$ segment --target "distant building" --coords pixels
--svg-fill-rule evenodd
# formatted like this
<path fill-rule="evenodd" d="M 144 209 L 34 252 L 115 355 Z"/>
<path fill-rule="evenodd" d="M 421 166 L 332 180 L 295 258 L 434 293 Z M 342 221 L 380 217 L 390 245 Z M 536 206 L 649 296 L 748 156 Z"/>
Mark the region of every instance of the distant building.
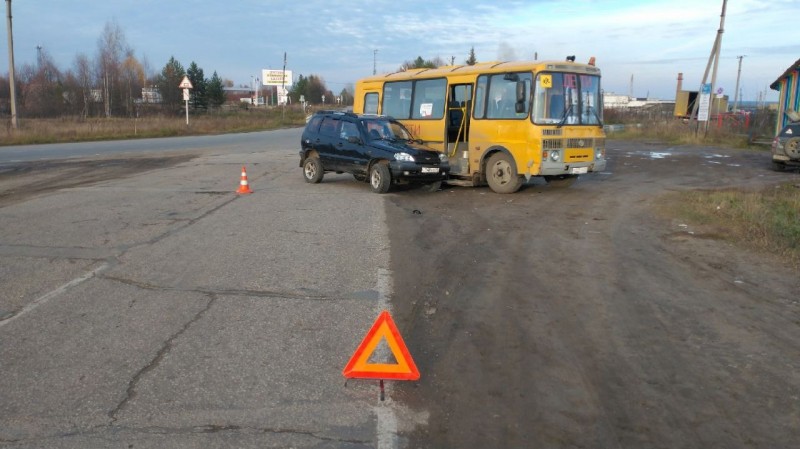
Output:
<path fill-rule="evenodd" d="M 655 105 L 672 104 L 673 101 L 648 98 L 640 98 L 611 93 L 603 93 L 603 104 L 604 108 L 613 109 L 640 108 L 647 108 Z"/>
<path fill-rule="evenodd" d="M 800 59 L 799 59 L 791 66 L 776 80 L 770 86 L 770 88 L 779 92 L 778 111 L 778 116 L 775 133 L 777 134 L 783 126 L 791 121 L 795 121 L 800 118 L 798 111 L 800 107 Z"/>
<path fill-rule="evenodd" d="M 247 103 L 251 104 L 254 103 L 254 92 L 252 89 L 245 87 L 224 87 L 224 92 L 226 97 L 226 101 L 236 103 Z"/>

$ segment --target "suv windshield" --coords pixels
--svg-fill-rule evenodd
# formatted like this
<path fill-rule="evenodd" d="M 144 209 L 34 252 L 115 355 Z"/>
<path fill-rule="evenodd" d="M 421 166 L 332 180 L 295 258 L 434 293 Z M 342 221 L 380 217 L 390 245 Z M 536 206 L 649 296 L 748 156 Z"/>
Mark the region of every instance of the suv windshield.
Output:
<path fill-rule="evenodd" d="M 561 73 L 538 73 L 536 83 L 532 119 L 535 124 L 576 125 L 593 125 L 598 126 L 602 124 L 602 109 L 600 105 L 600 80 L 599 76 L 579 74 Z"/>
<path fill-rule="evenodd" d="M 390 141 L 403 140 L 414 140 L 414 139 L 410 132 L 399 122 L 383 118 L 372 118 L 368 119 L 363 119 L 362 122 L 370 140 L 386 140 Z"/>

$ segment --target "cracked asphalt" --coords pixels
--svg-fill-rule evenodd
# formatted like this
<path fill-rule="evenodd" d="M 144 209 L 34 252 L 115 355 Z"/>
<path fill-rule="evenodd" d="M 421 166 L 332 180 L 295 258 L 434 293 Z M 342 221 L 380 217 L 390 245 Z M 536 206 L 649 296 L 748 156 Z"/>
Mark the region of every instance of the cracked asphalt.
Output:
<path fill-rule="evenodd" d="M 380 404 L 378 387 L 371 382 L 345 380 L 340 372 L 388 298 L 389 245 L 381 198 L 345 176 L 331 175 L 323 187 L 305 185 L 297 165 L 298 129 L 266 133 L 252 142 L 167 152 L 155 147 L 141 153 L 0 163 L 0 442 L 0 446 L 17 448 L 158 447 L 362 448 L 398 446 L 398 425 L 417 420 L 406 412 L 390 398 Z M 242 165 L 246 167 L 253 195 L 236 195 Z"/>

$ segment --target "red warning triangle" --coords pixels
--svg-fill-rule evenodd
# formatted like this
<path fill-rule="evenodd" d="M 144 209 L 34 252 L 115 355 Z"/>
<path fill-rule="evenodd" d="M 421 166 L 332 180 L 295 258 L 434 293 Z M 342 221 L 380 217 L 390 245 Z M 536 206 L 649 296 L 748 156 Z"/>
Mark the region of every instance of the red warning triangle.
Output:
<path fill-rule="evenodd" d="M 383 311 L 379 316 L 348 362 L 343 371 L 343 375 L 347 378 L 380 379 L 409 380 L 416 380 L 420 379 L 420 374 L 393 320 L 387 311 Z M 381 363 L 369 363 L 370 358 L 382 339 L 386 341 L 397 363 L 393 364 Z"/>

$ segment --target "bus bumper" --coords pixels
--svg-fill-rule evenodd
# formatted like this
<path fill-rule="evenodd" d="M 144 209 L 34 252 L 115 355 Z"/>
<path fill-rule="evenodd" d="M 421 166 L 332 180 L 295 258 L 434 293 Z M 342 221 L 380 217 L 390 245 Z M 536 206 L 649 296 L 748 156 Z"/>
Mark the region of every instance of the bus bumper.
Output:
<path fill-rule="evenodd" d="M 567 163 L 569 164 L 559 163 L 547 162 L 542 165 L 540 175 L 545 176 L 572 175 L 576 175 L 585 174 L 593 172 L 597 172 L 605 170 L 606 166 L 606 159 L 597 159 L 591 162 Z"/>

